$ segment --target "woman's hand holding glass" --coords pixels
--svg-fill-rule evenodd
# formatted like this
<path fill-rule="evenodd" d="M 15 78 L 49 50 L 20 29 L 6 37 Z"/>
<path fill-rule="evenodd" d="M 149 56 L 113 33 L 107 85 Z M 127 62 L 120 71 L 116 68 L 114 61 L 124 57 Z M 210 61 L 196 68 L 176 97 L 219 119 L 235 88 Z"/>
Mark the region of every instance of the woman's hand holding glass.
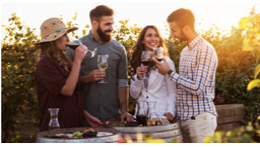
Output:
<path fill-rule="evenodd" d="M 136 71 L 138 79 L 144 79 L 142 78 L 146 75 L 144 74 L 147 73 L 148 65 L 150 64 L 152 56 L 152 53 L 148 51 L 142 51 L 141 60 L 141 62 L 143 66 L 137 67 Z"/>
<path fill-rule="evenodd" d="M 138 79 L 141 79 L 139 80 L 143 79 L 144 76 L 147 71 L 147 68 L 149 67 L 145 66 L 139 66 L 141 67 L 137 67 L 136 71 Z"/>
<path fill-rule="evenodd" d="M 73 60 L 77 61 L 77 59 L 80 63 L 81 62 L 88 51 L 88 49 L 85 45 L 82 45 L 78 46 L 75 50 L 75 59 Z"/>

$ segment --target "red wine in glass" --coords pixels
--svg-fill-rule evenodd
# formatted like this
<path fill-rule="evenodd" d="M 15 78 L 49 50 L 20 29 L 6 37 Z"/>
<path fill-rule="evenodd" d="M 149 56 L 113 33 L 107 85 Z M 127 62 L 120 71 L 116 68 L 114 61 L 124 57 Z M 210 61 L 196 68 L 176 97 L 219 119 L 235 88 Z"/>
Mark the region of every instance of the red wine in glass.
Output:
<path fill-rule="evenodd" d="M 75 40 L 71 42 L 68 44 L 68 48 L 69 47 L 74 50 L 79 46 L 82 45 L 81 41 L 80 40 Z"/>
<path fill-rule="evenodd" d="M 163 49 L 160 47 L 155 47 L 157 48 L 153 48 L 153 55 L 157 60 L 157 61 L 161 62 L 163 57 L 163 53 L 162 55 Z"/>
<path fill-rule="evenodd" d="M 149 60 L 145 60 L 143 61 L 140 62 L 145 66 L 148 66 L 149 65 L 151 61 Z"/>
<path fill-rule="evenodd" d="M 162 58 L 157 58 L 156 57 L 157 61 L 161 62 L 162 60 Z"/>
<path fill-rule="evenodd" d="M 75 40 L 71 42 L 68 44 L 68 48 L 69 47 L 74 50 L 79 46 L 83 44 L 82 43 L 80 40 Z M 95 56 L 97 49 L 96 47 L 93 51 L 89 50 L 87 51 L 91 53 L 91 57 L 90 55 L 91 58 Z"/>
<path fill-rule="evenodd" d="M 69 45 L 67 46 L 74 50 L 80 45 Z"/>
<path fill-rule="evenodd" d="M 141 63 L 145 66 L 148 66 L 150 64 L 152 56 L 151 52 L 147 51 L 142 51 L 141 59 Z"/>

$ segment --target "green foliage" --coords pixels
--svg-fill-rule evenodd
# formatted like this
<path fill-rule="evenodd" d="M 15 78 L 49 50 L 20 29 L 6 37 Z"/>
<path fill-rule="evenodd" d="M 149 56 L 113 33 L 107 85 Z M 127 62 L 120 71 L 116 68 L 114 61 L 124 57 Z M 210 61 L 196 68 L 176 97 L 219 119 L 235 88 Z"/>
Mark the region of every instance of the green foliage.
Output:
<path fill-rule="evenodd" d="M 254 67 L 260 63 L 253 52 L 247 51 L 243 51 L 245 34 L 248 32 L 247 28 L 237 28 L 233 27 L 229 35 L 219 36 L 220 32 L 216 26 L 215 28 L 210 30 L 203 33 L 203 37 L 212 44 L 215 48 L 218 56 L 219 62 L 217 70 L 216 81 L 216 95 L 215 104 L 241 103 L 245 105 L 246 113 L 243 121 L 245 125 L 249 122 L 255 122 L 255 118 L 259 115 L 260 107 L 260 94 L 259 96 L 260 90 L 258 89 L 254 89 L 248 92 L 247 89 L 247 85 L 254 77 Z"/>
<path fill-rule="evenodd" d="M 79 25 L 77 23 L 73 23 L 77 20 L 77 17 L 78 13 L 76 12 L 74 16 L 73 16 L 71 21 L 69 21 L 66 23 L 68 28 L 76 27 Z M 76 35 L 76 31 L 72 31 L 72 32 L 68 34 L 76 38 L 78 38 L 80 37 Z"/>
<path fill-rule="evenodd" d="M 116 28 L 113 33 L 113 38 L 122 44 L 125 48 L 127 52 L 128 57 L 128 61 L 130 61 L 130 55 L 132 51 L 131 49 L 135 43 L 137 39 L 139 33 L 142 29 L 141 27 L 137 27 L 136 24 L 134 26 L 130 26 L 126 24 L 130 21 L 129 20 L 125 20 L 123 21 L 119 21 L 120 25 L 120 27 L 115 26 L 117 27 Z"/>
<path fill-rule="evenodd" d="M 255 8 L 253 7 L 252 11 L 251 11 L 249 16 L 247 17 L 242 18 L 239 22 L 239 28 L 245 31 L 245 36 L 243 40 L 243 50 L 246 51 L 252 51 L 255 56 L 260 60 L 260 37 L 259 39 L 260 33 L 260 23 L 259 25 L 260 18 L 260 14 L 258 14 L 255 12 Z"/>
<path fill-rule="evenodd" d="M 180 56 L 182 49 L 187 45 L 184 43 L 179 43 L 175 38 L 171 37 L 169 37 L 169 38 L 165 40 L 166 45 L 168 49 L 169 55 L 169 56 L 172 60 L 174 63 L 177 73 L 178 73 L 179 65 Z"/>
<path fill-rule="evenodd" d="M 215 132 L 213 136 L 209 136 L 205 138 L 204 143 L 260 143 L 260 119 L 259 122 L 254 123 L 254 125 L 253 126 L 251 122 L 248 123 L 248 125 L 237 128 L 231 131 L 226 132 L 220 131 Z"/>
<path fill-rule="evenodd" d="M 256 87 L 260 88 L 260 79 L 255 79 L 251 81 L 250 81 L 248 85 L 247 90 L 249 91 Z"/>
<path fill-rule="evenodd" d="M 243 50 L 246 51 L 252 51 L 253 55 L 257 58 L 259 64 L 260 62 L 260 23 L 259 25 L 260 19 L 260 14 L 255 13 L 254 6 L 249 17 L 242 18 L 239 23 L 239 27 L 244 30 L 246 31 L 245 34 L 245 36 L 243 40 Z M 254 88 L 256 87 L 260 88 L 260 79 L 257 79 L 258 74 L 259 76 L 260 68 L 260 64 L 257 65 L 255 69 L 254 80 L 251 81 L 248 85 L 247 90 L 250 91 Z"/>
<path fill-rule="evenodd" d="M 20 131 L 24 130 L 28 130 L 31 126 L 31 124 L 39 120 L 38 108 L 35 89 L 34 80 L 34 73 L 36 65 L 36 52 L 32 43 L 38 39 L 33 33 L 34 29 L 32 31 L 30 28 L 26 27 L 20 22 L 20 18 L 19 18 L 13 13 L 13 17 L 9 19 L 10 27 L 3 26 L 3 29 L 7 32 L 8 36 L 4 38 L 1 48 L 2 54 L 2 113 L 2 142 L 18 142 L 19 138 L 23 137 Z"/>

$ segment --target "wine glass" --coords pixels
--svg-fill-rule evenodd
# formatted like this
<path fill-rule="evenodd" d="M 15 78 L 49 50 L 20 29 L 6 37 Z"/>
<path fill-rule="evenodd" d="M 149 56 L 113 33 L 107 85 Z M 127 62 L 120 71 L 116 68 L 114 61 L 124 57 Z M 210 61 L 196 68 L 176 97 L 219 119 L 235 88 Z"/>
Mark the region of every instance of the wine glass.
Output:
<path fill-rule="evenodd" d="M 155 47 L 157 48 L 153 48 L 153 57 L 155 57 L 160 63 L 162 61 L 163 57 L 163 49 L 160 47 Z"/>
<path fill-rule="evenodd" d="M 72 41 L 70 38 L 71 42 L 69 42 L 68 47 L 69 47 L 74 50 L 79 46 L 83 44 L 82 43 L 80 40 L 76 40 Z M 87 51 L 91 53 L 91 58 L 95 56 L 97 49 L 96 47 L 93 51 L 92 51 L 88 49 L 89 50 Z"/>
<path fill-rule="evenodd" d="M 98 55 L 97 63 L 97 67 L 98 65 L 99 69 L 103 69 L 103 70 L 107 69 L 108 65 L 108 59 L 109 55 Z M 103 80 L 105 79 L 103 79 L 98 83 L 108 83 Z"/>
<path fill-rule="evenodd" d="M 148 51 L 142 51 L 141 62 L 144 66 L 148 66 L 150 64 L 152 56 L 152 53 Z"/>

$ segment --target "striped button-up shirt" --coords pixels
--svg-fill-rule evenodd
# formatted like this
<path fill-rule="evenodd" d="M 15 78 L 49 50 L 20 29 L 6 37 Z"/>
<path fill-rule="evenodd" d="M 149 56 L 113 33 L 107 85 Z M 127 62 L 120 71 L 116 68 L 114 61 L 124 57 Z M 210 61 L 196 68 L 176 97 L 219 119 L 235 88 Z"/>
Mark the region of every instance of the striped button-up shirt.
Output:
<path fill-rule="evenodd" d="M 177 107 L 177 116 L 182 120 L 188 119 L 199 114 L 203 112 L 209 112 L 213 114 L 217 115 L 213 100 L 215 96 L 215 75 L 217 67 L 218 61 L 216 53 L 213 46 L 202 38 L 201 35 L 199 35 L 182 50 L 180 58 L 179 70 L 179 74 L 173 71 L 170 77 L 172 81 L 176 81 L 178 86 Z"/>

